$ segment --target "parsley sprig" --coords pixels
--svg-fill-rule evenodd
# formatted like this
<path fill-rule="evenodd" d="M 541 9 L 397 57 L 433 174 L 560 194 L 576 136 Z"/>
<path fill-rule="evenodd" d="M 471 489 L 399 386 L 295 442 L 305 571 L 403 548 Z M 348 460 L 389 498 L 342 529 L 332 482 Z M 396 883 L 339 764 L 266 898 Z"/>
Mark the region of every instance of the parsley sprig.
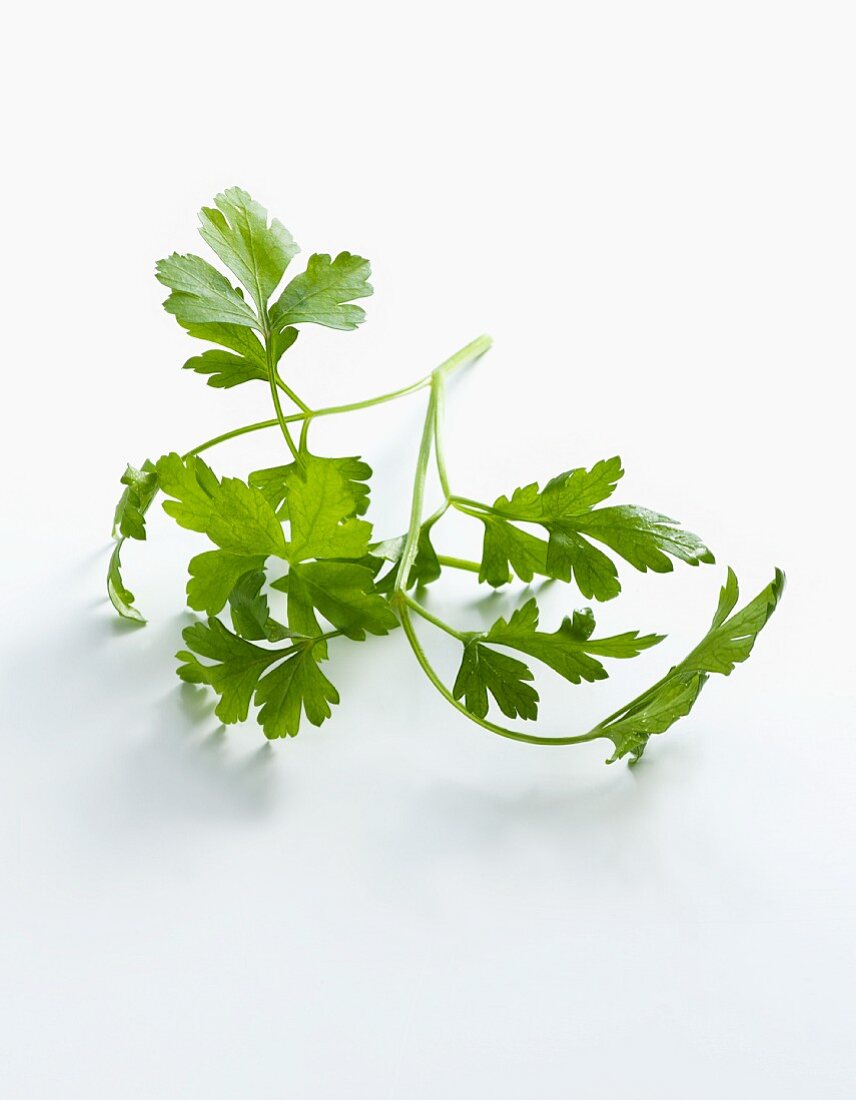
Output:
<path fill-rule="evenodd" d="M 125 470 L 114 518 L 115 543 L 108 567 L 108 594 L 118 613 L 129 621 L 145 622 L 122 576 L 121 553 L 126 540 L 146 539 L 146 513 L 160 493 L 165 511 L 181 526 L 207 537 L 210 546 L 190 559 L 186 601 L 205 617 L 184 630 L 178 675 L 186 682 L 208 686 L 219 696 L 215 712 L 225 724 L 247 720 L 252 707 L 267 738 L 297 735 L 304 718 L 316 727 L 330 717 L 340 695 L 322 668 L 334 646 L 388 633 L 400 625 L 426 677 L 454 709 L 491 733 L 535 745 L 568 745 L 603 739 L 613 742 L 610 760 L 640 758 L 649 740 L 689 713 L 710 674 L 727 675 L 746 658 L 784 591 L 782 573 L 739 611 L 737 578 L 730 568 L 710 629 L 690 653 L 647 690 L 587 731 L 547 736 L 500 724 L 488 716 L 495 707 L 508 719 L 536 720 L 540 702 L 529 661 L 538 662 L 574 685 L 608 678 L 607 662 L 632 658 L 661 642 L 663 635 L 633 631 L 599 637 L 591 607 L 573 610 L 554 630 L 542 629 L 536 597 L 526 593 L 517 609 L 485 630 L 464 630 L 439 618 L 422 603 L 420 592 L 453 568 L 495 587 L 540 577 L 572 584 L 588 600 L 612 600 L 620 594 L 619 561 L 641 571 L 670 572 L 676 561 L 693 566 L 715 562 L 705 542 L 665 515 L 636 505 L 608 503 L 624 474 L 618 456 L 563 472 L 542 485 L 530 483 L 488 504 L 454 492 L 442 445 L 446 380 L 489 350 L 491 339 L 482 335 L 412 385 L 360 401 L 313 409 L 283 378 L 282 361 L 307 324 L 349 331 L 365 320 L 357 301 L 372 294 L 369 261 L 348 252 L 311 255 L 304 270 L 281 285 L 299 249 L 288 230 L 245 192 L 231 187 L 200 212 L 200 233 L 231 276 L 197 255 L 172 255 L 157 264 L 157 278 L 171 291 L 164 304 L 191 338 L 213 345 L 183 364 L 219 390 L 257 381 L 266 386 L 275 415 Z M 371 468 L 357 456 L 317 456 L 309 447 L 313 421 L 380 405 L 426 390 L 428 399 L 415 472 L 407 532 L 378 541 L 368 520 Z M 254 471 L 247 480 L 218 476 L 201 455 L 233 438 L 273 428 L 283 436 L 286 462 Z M 483 542 L 479 562 L 438 551 L 434 545 L 442 518 L 452 509 L 480 524 Z M 443 681 L 424 650 L 415 621 L 445 634 L 460 651 L 460 668 L 451 686 Z M 425 488 L 433 461 L 443 501 L 425 518 Z"/>

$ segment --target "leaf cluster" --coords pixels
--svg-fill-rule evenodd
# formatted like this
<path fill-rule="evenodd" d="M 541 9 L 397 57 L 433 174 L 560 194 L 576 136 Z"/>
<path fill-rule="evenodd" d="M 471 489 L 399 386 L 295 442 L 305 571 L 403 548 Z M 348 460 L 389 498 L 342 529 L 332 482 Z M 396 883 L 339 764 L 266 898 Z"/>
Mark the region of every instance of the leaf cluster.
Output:
<path fill-rule="evenodd" d="M 585 600 L 608 601 L 621 594 L 620 569 L 667 573 L 679 562 L 692 566 L 715 562 L 703 540 L 661 512 L 611 500 L 625 472 L 618 456 L 568 470 L 543 483 L 524 484 L 489 504 L 451 493 L 441 444 L 443 390 L 447 376 L 488 349 L 488 338 L 476 340 L 420 381 L 395 393 L 328 409 L 311 409 L 282 378 L 283 362 L 305 324 L 349 332 L 366 317 L 358 301 L 372 293 L 369 261 L 349 252 L 312 254 L 300 273 L 290 271 L 299 249 L 289 231 L 243 190 L 230 187 L 200 212 L 200 235 L 224 269 L 195 254 L 173 254 L 157 263 L 156 278 L 169 290 L 164 306 L 192 339 L 210 345 L 183 364 L 219 390 L 259 381 L 269 390 L 274 418 L 227 432 L 182 454 L 173 451 L 125 470 L 113 525 L 115 543 L 108 569 L 108 594 L 118 613 L 128 620 L 144 621 L 122 576 L 121 553 L 126 540 L 146 540 L 146 515 L 158 495 L 168 517 L 209 542 L 188 563 L 187 605 L 202 616 L 184 631 L 177 675 L 185 682 L 211 688 L 218 697 L 216 713 L 224 724 L 245 721 L 254 707 L 266 738 L 295 736 L 304 719 L 316 727 L 329 718 L 340 697 L 325 668 L 336 645 L 385 635 L 401 625 L 421 667 L 450 704 L 492 733 L 538 744 L 569 744 L 605 738 L 614 745 L 611 759 L 639 759 L 649 740 L 689 712 L 710 674 L 727 675 L 747 657 L 782 595 L 782 573 L 739 611 L 737 578 L 730 568 L 711 627 L 694 649 L 653 686 L 587 732 L 547 737 L 495 724 L 490 712 L 530 723 L 538 718 L 540 701 L 532 665 L 575 685 L 606 680 L 610 662 L 635 658 L 658 644 L 664 635 L 633 629 L 601 637 L 590 606 L 572 609 L 553 630 L 541 628 L 538 600 L 527 591 L 516 609 L 484 630 L 463 630 L 436 617 L 423 602 L 422 591 L 450 569 L 464 570 L 491 587 L 544 578 L 573 586 Z M 308 444 L 315 418 L 382 403 L 427 388 L 429 401 L 416 469 L 409 527 L 403 534 L 377 540 L 369 518 L 371 469 L 359 456 L 317 456 Z M 244 479 L 216 474 L 201 453 L 235 436 L 278 427 L 285 453 Z M 437 551 L 438 526 L 449 509 L 470 517 L 482 528 L 482 556 L 474 563 Z M 414 616 L 454 639 L 461 660 L 454 681 L 447 687 L 429 662 L 414 626 Z M 444 500 L 432 515 L 423 519 L 424 487 L 433 454 Z"/>

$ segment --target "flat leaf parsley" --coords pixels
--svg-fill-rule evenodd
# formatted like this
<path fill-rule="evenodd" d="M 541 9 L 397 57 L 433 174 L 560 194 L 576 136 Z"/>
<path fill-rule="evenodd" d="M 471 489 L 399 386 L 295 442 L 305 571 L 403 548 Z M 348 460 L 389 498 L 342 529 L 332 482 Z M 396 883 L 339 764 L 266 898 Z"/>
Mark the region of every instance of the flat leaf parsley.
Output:
<path fill-rule="evenodd" d="M 632 630 L 602 638 L 590 606 L 575 610 L 553 629 L 541 628 L 539 606 L 532 595 L 485 631 L 465 631 L 436 617 L 418 597 L 423 588 L 454 568 L 494 587 L 546 578 L 572 584 L 586 600 L 605 601 L 619 596 L 621 562 L 639 571 L 670 572 L 678 561 L 693 566 L 715 562 L 705 542 L 664 514 L 631 504 L 610 502 L 624 473 L 617 455 L 513 490 L 488 504 L 452 492 L 442 444 L 444 389 L 450 374 L 487 352 L 491 339 L 482 335 L 417 382 L 390 393 L 340 406 L 312 408 L 283 380 L 282 361 L 306 324 L 349 332 L 366 319 L 358 301 L 372 294 L 369 261 L 349 252 L 313 254 L 297 275 L 288 270 L 300 250 L 288 230 L 243 190 L 231 187 L 200 212 L 200 235 L 228 272 L 198 256 L 173 254 L 157 263 L 156 278 L 170 291 L 164 305 L 192 339 L 210 345 L 183 364 L 219 390 L 259 382 L 268 390 L 274 416 L 236 428 L 181 453 L 172 452 L 125 469 L 113 526 L 114 546 L 108 568 L 108 596 L 119 615 L 131 621 L 145 621 L 122 577 L 121 553 L 126 540 L 146 540 L 146 514 L 159 493 L 167 516 L 209 541 L 188 563 L 187 603 L 205 617 L 184 630 L 178 675 L 186 682 L 208 686 L 219 696 L 215 714 L 226 724 L 246 721 L 253 707 L 266 738 L 296 736 L 304 719 L 319 727 L 339 702 L 339 692 L 323 670 L 333 646 L 386 634 L 400 626 L 425 676 L 453 708 L 489 732 L 534 745 L 568 745 L 603 739 L 612 743 L 610 760 L 639 760 L 649 740 L 689 713 L 710 674 L 728 675 L 747 658 L 783 593 L 784 575 L 777 569 L 771 583 L 740 609 L 737 577 L 729 568 L 710 629 L 687 656 L 643 693 L 584 733 L 545 736 L 498 724 L 489 715 L 496 709 L 507 719 L 535 721 L 540 700 L 531 663 L 546 667 L 573 685 L 603 681 L 612 662 L 631 659 L 661 642 L 663 635 Z M 365 409 L 422 391 L 429 392 L 407 530 L 398 536 L 378 540 L 368 519 L 371 469 L 360 457 L 318 456 L 309 449 L 309 430 L 316 419 Z M 276 428 L 286 449 L 277 465 L 257 469 L 245 480 L 217 475 L 200 455 L 231 438 Z M 438 552 L 435 528 L 451 509 L 481 525 L 481 560 L 472 561 Z M 458 648 L 460 668 L 449 686 L 427 658 L 415 626 L 416 619 L 446 634 Z M 442 494 L 442 505 L 426 518 L 422 510 L 432 456 Z"/>

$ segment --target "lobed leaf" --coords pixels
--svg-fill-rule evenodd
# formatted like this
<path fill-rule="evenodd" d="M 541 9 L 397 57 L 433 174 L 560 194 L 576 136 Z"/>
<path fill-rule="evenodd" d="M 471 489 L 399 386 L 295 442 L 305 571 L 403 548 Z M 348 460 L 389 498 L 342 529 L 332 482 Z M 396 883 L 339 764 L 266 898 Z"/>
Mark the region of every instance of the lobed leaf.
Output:
<path fill-rule="evenodd" d="M 269 298 L 279 284 L 288 265 L 299 249 L 288 231 L 276 218 L 269 222 L 267 210 L 239 187 L 232 187 L 214 197 L 215 208 L 204 207 L 200 213 L 200 235 L 243 285 L 253 298 L 259 310 L 264 309 Z"/>
<path fill-rule="evenodd" d="M 775 610 L 784 591 L 785 577 L 781 570 L 776 570 L 773 581 L 740 611 L 731 615 L 739 597 L 739 586 L 734 572 L 729 568 L 726 583 L 721 591 L 711 628 L 699 644 L 657 684 L 600 725 L 603 736 L 610 738 L 615 747 L 609 763 L 628 755 L 633 763 L 641 757 L 651 735 L 665 732 L 675 722 L 689 713 L 711 673 L 727 675 L 750 655 L 759 634 Z"/>
<path fill-rule="evenodd" d="M 306 271 L 294 278 L 285 288 L 270 310 L 270 321 L 276 328 L 303 323 L 314 323 L 340 330 L 352 330 L 365 320 L 365 310 L 352 304 L 353 300 L 372 295 L 373 289 L 368 281 L 371 271 L 369 261 L 348 252 L 342 252 L 333 260 L 329 254 L 315 254 L 310 256 Z"/>
<path fill-rule="evenodd" d="M 156 263 L 156 278 L 172 291 L 163 304 L 166 311 L 174 315 L 181 325 L 218 323 L 260 329 L 258 318 L 240 294 L 218 270 L 198 256 L 174 254 Z"/>

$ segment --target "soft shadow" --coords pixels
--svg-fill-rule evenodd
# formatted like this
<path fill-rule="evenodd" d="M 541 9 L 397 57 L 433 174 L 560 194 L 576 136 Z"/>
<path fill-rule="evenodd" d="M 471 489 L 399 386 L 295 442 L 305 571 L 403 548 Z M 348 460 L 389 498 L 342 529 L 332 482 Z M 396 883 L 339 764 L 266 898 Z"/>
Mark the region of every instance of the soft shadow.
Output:
<path fill-rule="evenodd" d="M 266 819 L 277 809 L 282 791 L 282 777 L 276 756 L 265 744 L 259 752 L 257 731 L 223 726 L 214 714 L 215 701 L 200 688 L 178 684 L 153 705 L 153 721 L 132 740 L 119 741 L 120 748 L 104 757 L 101 768 L 96 769 L 86 799 L 87 813 L 97 830 L 109 829 L 114 833 L 169 829 L 225 821 L 251 823 Z"/>
<path fill-rule="evenodd" d="M 543 751 L 581 754 L 572 760 L 568 757 L 556 775 L 516 786 L 512 778 L 501 790 L 476 777 L 472 781 L 436 780 L 417 794 L 408 820 L 401 832 L 429 856 L 445 857 L 463 850 L 500 855 L 525 835 L 555 854 L 578 855 L 596 847 L 613 843 L 632 851 L 634 838 L 656 818 L 663 801 L 686 786 L 688 775 L 699 771 L 701 746 L 688 739 L 652 744 L 642 760 L 632 767 L 620 761 L 608 766 L 604 762 L 611 748 L 606 741 L 587 746 Z"/>
<path fill-rule="evenodd" d="M 5 695 L 16 704 L 8 710 L 5 736 L 15 738 L 15 750 L 24 766 L 47 775 L 60 769 L 64 777 L 60 812 L 72 818 L 66 824 L 92 830 L 105 837 L 226 821 L 256 822 L 274 813 L 283 799 L 283 762 L 268 749 L 256 725 L 224 728 L 214 713 L 216 698 L 208 689 L 180 683 L 175 676 L 175 651 L 181 647 L 181 629 L 194 619 L 187 612 L 143 625 L 120 619 L 105 599 L 92 608 L 90 577 L 68 586 L 75 600 L 66 602 L 62 616 L 43 631 L 35 620 L 24 632 L 0 670 Z M 51 669 L 62 669 L 61 691 L 52 690 Z"/>

